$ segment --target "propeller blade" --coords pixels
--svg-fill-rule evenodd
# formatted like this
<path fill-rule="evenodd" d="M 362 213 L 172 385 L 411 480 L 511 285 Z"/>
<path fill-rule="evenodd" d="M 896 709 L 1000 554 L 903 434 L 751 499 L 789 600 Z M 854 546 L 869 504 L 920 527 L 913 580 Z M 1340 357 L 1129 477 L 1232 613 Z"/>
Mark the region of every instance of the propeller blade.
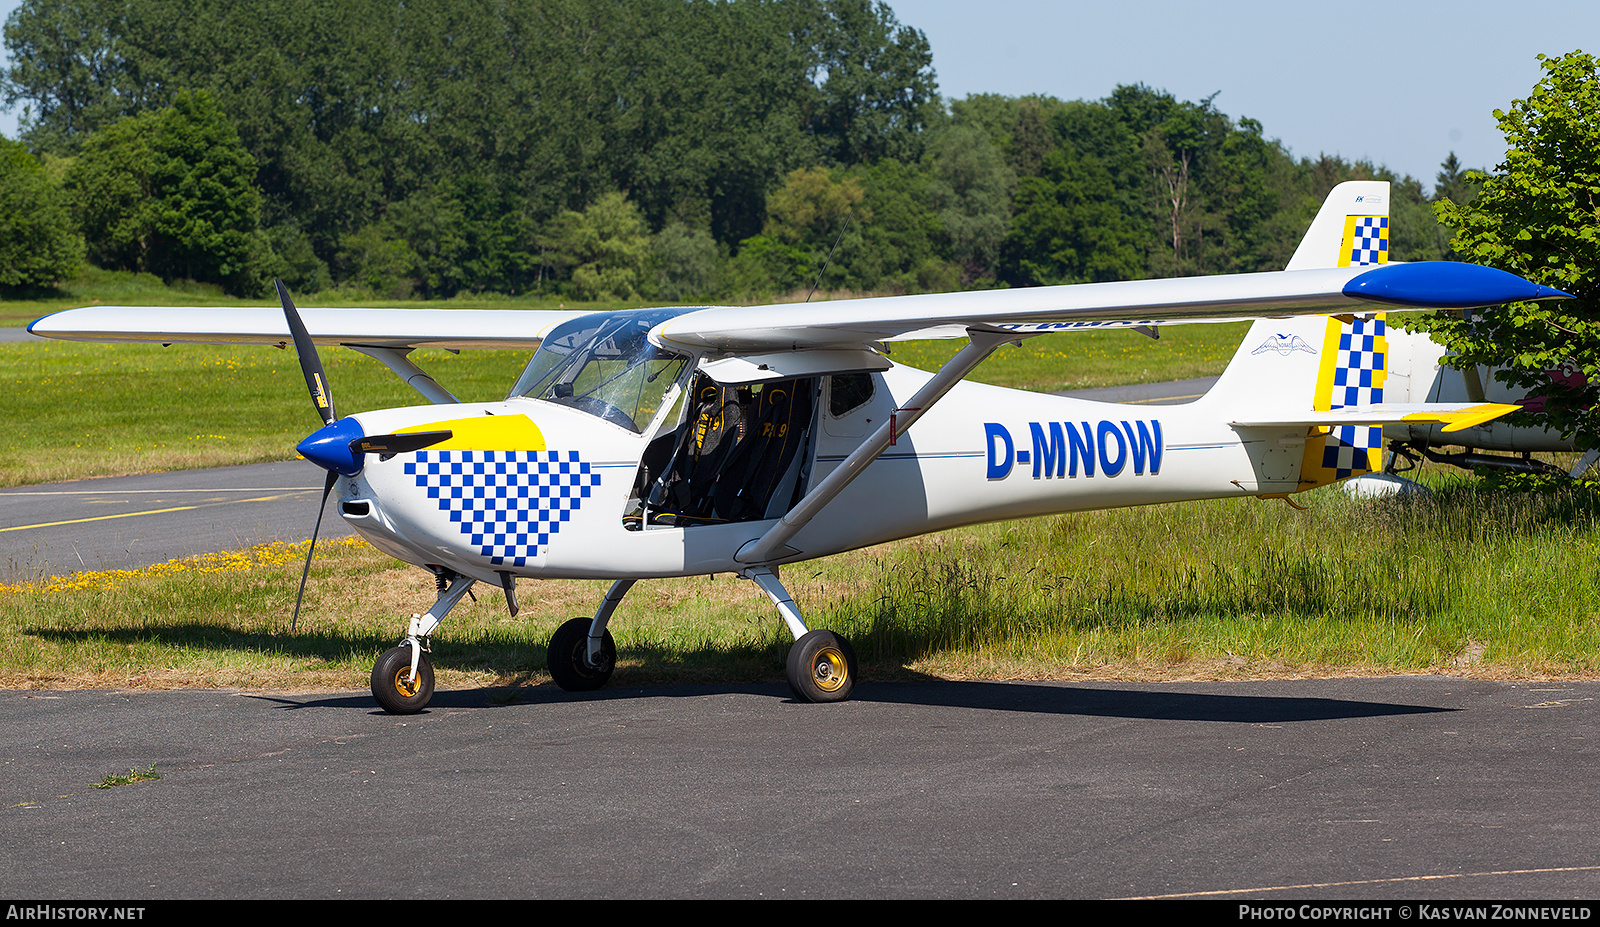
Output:
<path fill-rule="evenodd" d="M 320 506 L 301 579 L 291 623 L 291 634 L 295 630 L 317 538 L 320 531 L 320 526 L 328 498 L 339 476 L 336 472 L 329 470 L 327 476 Z"/>
<path fill-rule="evenodd" d="M 360 437 L 349 442 L 349 449 L 353 454 L 368 453 L 375 453 L 385 460 L 396 454 L 411 452 L 435 445 L 453 437 L 453 432 L 448 430 L 414 432 Z"/>
<path fill-rule="evenodd" d="M 315 346 L 282 281 L 274 280 L 307 386 L 314 404 L 325 425 L 331 424 L 337 419 L 327 382 L 327 378 Z"/>

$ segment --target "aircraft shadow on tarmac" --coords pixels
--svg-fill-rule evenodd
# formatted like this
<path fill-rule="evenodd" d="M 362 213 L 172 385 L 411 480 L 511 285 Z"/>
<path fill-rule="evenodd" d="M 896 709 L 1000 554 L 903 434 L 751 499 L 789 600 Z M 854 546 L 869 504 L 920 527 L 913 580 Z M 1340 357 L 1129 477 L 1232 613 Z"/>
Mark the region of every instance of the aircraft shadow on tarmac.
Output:
<path fill-rule="evenodd" d="M 1195 693 L 1167 689 L 1111 688 L 1099 685 L 939 680 L 928 676 L 906 681 L 871 683 L 870 676 L 854 692 L 851 701 L 1151 720 L 1180 720 L 1234 723 L 1280 723 L 1428 713 L 1455 710 L 1437 707 L 1315 697 Z M 785 684 L 724 684 L 628 685 L 624 669 L 609 688 L 591 693 L 566 693 L 552 684 L 528 685 L 543 664 L 543 648 L 522 645 L 440 644 L 433 655 L 436 668 L 485 669 L 484 661 L 517 668 L 501 676 L 509 685 L 436 691 L 430 710 L 528 706 L 585 700 L 615 700 L 641 697 L 694 697 L 730 693 L 755 694 L 793 701 Z M 34 628 L 26 632 L 64 642 L 91 637 L 147 641 L 151 639 L 218 649 L 257 649 L 336 658 L 355 650 L 379 651 L 391 645 L 393 638 L 374 634 L 301 633 L 293 635 L 241 631 L 221 625 L 177 625 L 86 631 Z M 380 711 L 365 693 L 311 699 L 256 694 L 251 697 L 281 702 L 285 708 L 326 707 Z M 740 647 L 716 652 L 754 666 L 771 665 L 775 675 L 782 670 L 782 648 Z M 669 655 L 655 648 L 619 647 L 619 661 L 659 667 L 669 662 Z M 671 659 L 686 659 L 684 653 L 673 653 Z M 698 663 L 690 653 L 686 662 Z"/>
<path fill-rule="evenodd" d="M 1335 698 L 1225 694 L 1091 687 L 1076 684 L 1057 684 L 935 680 L 913 682 L 861 683 L 852 695 L 852 703 L 876 703 L 1149 720 L 1198 721 L 1222 723 L 1286 723 L 1448 712 L 1458 709 Z M 674 685 L 622 686 L 590 693 L 567 693 L 550 684 L 537 686 L 507 686 L 437 691 L 427 711 L 526 707 L 582 701 L 622 701 L 644 697 L 700 698 L 724 694 L 750 694 L 799 704 L 783 684 Z M 310 707 L 356 709 L 380 714 L 370 696 L 357 694 L 311 698 L 254 694 L 249 697 L 280 703 L 287 710 Z M 807 710 L 828 712 L 830 705 L 807 706 Z"/>

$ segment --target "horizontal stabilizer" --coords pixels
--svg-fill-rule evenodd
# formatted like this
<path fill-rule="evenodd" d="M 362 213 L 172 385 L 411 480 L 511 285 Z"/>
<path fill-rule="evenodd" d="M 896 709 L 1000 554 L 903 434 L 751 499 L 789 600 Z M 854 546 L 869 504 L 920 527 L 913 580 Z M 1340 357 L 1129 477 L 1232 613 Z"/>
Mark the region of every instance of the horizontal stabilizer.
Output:
<path fill-rule="evenodd" d="M 1360 406 L 1350 406 L 1324 411 L 1310 411 L 1292 418 L 1273 418 L 1269 420 L 1237 420 L 1230 423 L 1234 428 L 1311 426 L 1319 427 L 1356 426 L 1379 426 L 1387 424 L 1443 424 L 1442 432 L 1452 432 L 1477 426 L 1511 412 L 1520 410 L 1521 406 L 1495 403 L 1461 404 L 1417 404 L 1385 403 Z"/>

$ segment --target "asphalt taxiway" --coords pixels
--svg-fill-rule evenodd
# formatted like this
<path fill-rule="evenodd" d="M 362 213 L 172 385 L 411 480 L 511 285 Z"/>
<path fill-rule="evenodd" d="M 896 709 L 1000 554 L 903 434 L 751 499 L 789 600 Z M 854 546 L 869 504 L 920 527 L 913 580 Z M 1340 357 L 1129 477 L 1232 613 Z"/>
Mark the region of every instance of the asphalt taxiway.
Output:
<path fill-rule="evenodd" d="M 15 582 L 91 570 L 134 569 L 180 557 L 237 549 L 274 541 L 302 541 L 311 536 L 324 483 L 324 471 L 303 460 L 0 488 L 0 582 Z M 334 510 L 336 503 L 330 499 L 322 523 L 322 538 L 341 537 L 352 533 Z"/>
<path fill-rule="evenodd" d="M 1287 903 L 1310 899 L 1592 899 L 1600 896 L 1599 683 L 1508 684 L 1442 676 L 1222 683 L 864 682 L 849 703 L 800 705 L 780 686 L 615 687 L 581 696 L 545 687 L 440 692 L 420 716 L 383 716 L 365 693 L 144 692 L 0 692 L 0 897 L 43 899 L 858 898 L 1170 898 Z M 153 769 L 160 779 L 98 789 L 105 776 Z"/>

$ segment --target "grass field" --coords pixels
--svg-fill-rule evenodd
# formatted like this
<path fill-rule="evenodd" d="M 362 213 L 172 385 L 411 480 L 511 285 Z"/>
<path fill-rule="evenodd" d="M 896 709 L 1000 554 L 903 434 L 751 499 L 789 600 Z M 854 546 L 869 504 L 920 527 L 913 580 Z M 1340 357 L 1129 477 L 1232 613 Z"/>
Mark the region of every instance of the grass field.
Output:
<path fill-rule="evenodd" d="M 1439 672 L 1518 677 L 1593 676 L 1600 658 L 1595 488 L 1582 483 L 1538 492 L 1498 492 L 1469 477 L 1428 471 L 1437 493 L 1421 501 L 1355 502 L 1327 488 L 1299 498 L 1310 511 L 1249 499 L 1096 512 L 961 529 L 790 567 L 784 578 L 811 623 L 849 636 L 872 677 L 1092 678 L 1151 679 Z M 0 687 L 223 686 L 313 689 L 363 687 L 374 656 L 397 640 L 404 618 L 433 600 L 432 578 L 354 541 L 320 546 L 299 634 L 286 631 L 304 545 L 271 545 L 124 572 L 89 573 L 0 588 Z M 0 485 L 283 458 L 316 425 L 293 352 L 268 348 L 0 343 L 0 382 L 9 424 L 0 455 Z M 619 650 L 618 683 L 779 680 L 789 639 L 755 586 L 724 576 L 640 583 L 613 619 Z M 1216 374 L 1238 344 L 1243 325 L 1169 327 L 1159 342 L 1125 331 L 1048 336 L 1002 350 L 973 379 L 1034 390 L 1102 386 Z M 457 607 L 434 641 L 441 686 L 544 682 L 544 644 L 561 620 L 592 612 L 605 583 L 543 582 L 522 587 L 523 615 L 513 621 L 494 591 Z M 418 352 L 419 363 L 465 399 L 499 399 L 526 358 L 518 352 Z M 422 402 L 375 362 L 341 348 L 323 353 L 340 411 Z M 896 345 L 895 361 L 934 367 L 958 347 L 954 341 Z M 100 302 L 155 302 L 132 281 L 132 291 Z"/>
<path fill-rule="evenodd" d="M 1545 493 L 1495 493 L 1459 479 L 1419 502 L 1357 503 L 1338 493 L 1318 493 L 1307 511 L 1250 499 L 1105 511 L 967 528 L 789 567 L 784 579 L 814 626 L 831 627 L 851 639 L 869 677 L 1162 679 L 1446 672 L 1521 678 L 1593 676 L 1600 661 L 1594 522 L 1600 498 L 1587 484 Z M 274 545 L 131 572 L 90 573 L 0 591 L 0 687 L 239 687 L 313 689 L 364 687 L 374 656 L 395 642 L 407 615 L 432 599 L 432 578 L 353 540 L 320 546 L 298 634 L 287 630 L 304 545 Z M 788 640 L 765 597 L 750 583 L 722 576 L 641 582 L 612 619 L 620 659 L 615 683 L 781 681 Z M 591 612 L 606 583 L 552 581 L 523 586 L 524 615 L 512 620 L 493 590 L 458 606 L 433 643 L 441 686 L 523 685 L 545 682 L 544 647 L 559 622 Z"/>

